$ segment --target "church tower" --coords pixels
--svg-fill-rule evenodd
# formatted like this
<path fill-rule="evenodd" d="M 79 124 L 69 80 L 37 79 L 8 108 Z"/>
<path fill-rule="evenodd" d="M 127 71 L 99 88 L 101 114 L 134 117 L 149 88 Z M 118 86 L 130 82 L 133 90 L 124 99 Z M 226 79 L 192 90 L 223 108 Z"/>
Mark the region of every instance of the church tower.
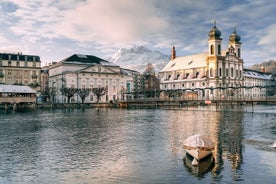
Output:
<path fill-rule="evenodd" d="M 212 29 L 210 30 L 208 36 L 209 34 L 208 44 L 209 42 L 209 56 L 214 56 L 221 55 L 221 46 L 222 38 L 220 38 L 221 34 L 221 32 L 217 29 L 216 24 L 216 20 L 214 20 L 214 25 Z"/>
<path fill-rule="evenodd" d="M 207 82 L 207 86 L 211 88 L 215 88 L 221 86 L 223 82 L 222 82 L 220 77 L 220 73 L 223 63 L 223 57 L 221 51 L 221 45 L 222 41 L 221 34 L 220 30 L 216 27 L 216 22 L 214 19 L 214 24 L 208 34 L 209 37 L 208 42 L 208 47 L 209 47 L 208 51 L 208 55 L 206 59 L 206 75 L 208 78 Z M 217 90 L 210 90 L 205 92 L 209 95 L 210 98 L 213 97 L 217 96 L 218 94 Z"/>
<path fill-rule="evenodd" d="M 237 57 L 240 58 L 241 58 L 241 41 L 240 43 L 241 38 L 236 32 L 236 26 L 234 26 L 234 30 L 232 34 L 229 37 L 229 46 L 228 46 L 230 49 L 231 45 L 234 49 L 234 51 Z"/>

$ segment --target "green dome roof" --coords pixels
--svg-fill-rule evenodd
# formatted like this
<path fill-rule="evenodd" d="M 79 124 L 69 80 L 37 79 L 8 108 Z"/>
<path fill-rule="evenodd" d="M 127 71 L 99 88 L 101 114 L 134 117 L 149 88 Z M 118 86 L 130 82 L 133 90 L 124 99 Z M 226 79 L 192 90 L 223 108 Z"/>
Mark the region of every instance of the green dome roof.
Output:
<path fill-rule="evenodd" d="M 236 30 L 235 28 L 233 32 L 229 37 L 229 41 L 232 42 L 238 42 L 242 39 L 241 38 L 236 32 Z"/>
<path fill-rule="evenodd" d="M 208 34 L 210 38 L 220 38 L 221 34 L 221 33 L 217 28 L 215 25 L 209 32 L 209 34 Z"/>

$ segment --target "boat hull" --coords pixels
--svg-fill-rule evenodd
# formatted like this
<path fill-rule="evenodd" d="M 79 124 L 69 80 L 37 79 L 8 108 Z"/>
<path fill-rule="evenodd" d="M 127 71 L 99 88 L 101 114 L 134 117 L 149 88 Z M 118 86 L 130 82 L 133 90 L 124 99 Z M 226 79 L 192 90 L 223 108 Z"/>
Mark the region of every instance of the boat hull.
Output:
<path fill-rule="evenodd" d="M 207 150 L 199 148 L 195 148 L 193 149 L 185 149 L 186 152 L 193 157 L 198 160 L 200 160 L 204 158 L 212 153 L 211 150 Z"/>

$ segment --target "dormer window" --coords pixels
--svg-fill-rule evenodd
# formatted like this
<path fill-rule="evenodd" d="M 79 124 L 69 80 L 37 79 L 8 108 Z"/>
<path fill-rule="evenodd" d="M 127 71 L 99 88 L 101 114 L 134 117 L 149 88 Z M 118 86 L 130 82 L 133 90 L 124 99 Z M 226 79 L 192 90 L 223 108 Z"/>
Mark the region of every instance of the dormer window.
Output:
<path fill-rule="evenodd" d="M 183 79 L 187 79 L 189 75 L 189 73 L 186 73 L 186 74 Z"/>

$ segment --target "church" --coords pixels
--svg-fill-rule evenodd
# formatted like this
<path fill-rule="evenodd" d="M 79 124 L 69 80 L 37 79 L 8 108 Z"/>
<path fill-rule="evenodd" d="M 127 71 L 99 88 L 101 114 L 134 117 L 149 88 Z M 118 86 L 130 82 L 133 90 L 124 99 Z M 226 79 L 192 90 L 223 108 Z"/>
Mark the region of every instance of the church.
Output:
<path fill-rule="evenodd" d="M 241 38 L 238 34 L 235 27 L 233 31 L 229 36 L 228 49 L 222 50 L 222 44 L 221 31 L 217 28 L 215 20 L 214 24 L 208 34 L 208 52 L 185 56 L 177 57 L 175 48 L 173 45 L 171 58 L 167 65 L 159 72 L 160 80 L 160 87 L 165 93 L 163 95 L 171 97 L 181 97 L 199 99 L 222 100 L 242 98 L 245 98 L 245 94 L 246 88 L 244 87 L 245 83 L 245 79 L 243 66 L 244 62 L 241 56 L 242 51 L 241 42 L 240 43 Z"/>

